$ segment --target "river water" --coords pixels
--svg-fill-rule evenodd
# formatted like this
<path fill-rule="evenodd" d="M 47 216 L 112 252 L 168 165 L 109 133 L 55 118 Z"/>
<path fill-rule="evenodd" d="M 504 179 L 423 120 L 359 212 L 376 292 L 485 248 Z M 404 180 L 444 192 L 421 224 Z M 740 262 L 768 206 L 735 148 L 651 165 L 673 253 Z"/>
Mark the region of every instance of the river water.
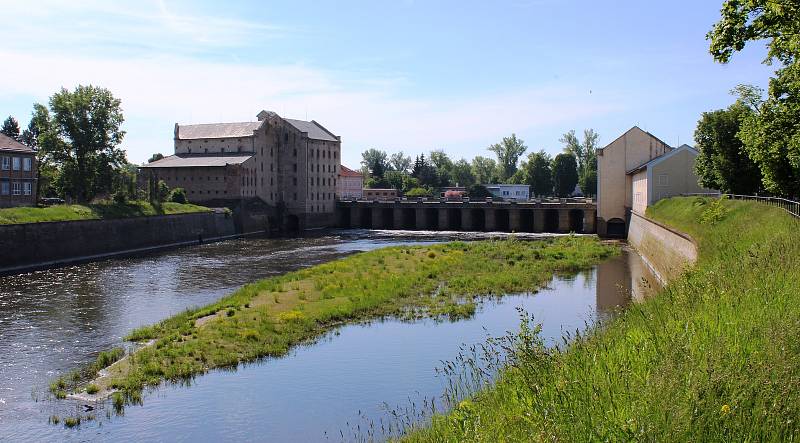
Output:
<path fill-rule="evenodd" d="M 519 328 L 518 307 L 534 315 L 548 341 L 556 341 L 567 331 L 581 330 L 645 293 L 655 280 L 636 254 L 626 252 L 578 275 L 556 277 L 542 292 L 486 300 L 471 319 L 454 322 L 385 320 L 345 326 L 311 344 L 296 347 L 289 355 L 241 366 L 235 371 L 214 371 L 196 378 L 190 386 L 168 385 L 146 392 L 143 406 L 128 406 L 123 416 L 114 416 L 106 405 L 95 405 L 96 411 L 86 412 L 76 401 L 49 401 L 46 386 L 55 376 L 93 361 L 98 352 L 122 344 L 122 337 L 135 327 L 153 323 L 190 307 L 210 303 L 248 282 L 342 257 L 350 253 L 399 244 L 418 244 L 445 240 L 439 233 L 426 235 L 351 231 L 300 239 L 240 239 L 131 258 L 110 260 L 0 278 L 0 441 L 91 441 L 123 438 L 146 441 L 293 441 L 348 440 L 365 433 L 364 428 L 378 428 L 390 410 L 404 410 L 441 395 L 448 380 L 436 373 L 442 361 L 455 359 L 461 346 L 483 342 L 487 336 L 497 336 Z M 47 423 L 50 415 L 79 415 L 96 417 L 73 429 Z"/>

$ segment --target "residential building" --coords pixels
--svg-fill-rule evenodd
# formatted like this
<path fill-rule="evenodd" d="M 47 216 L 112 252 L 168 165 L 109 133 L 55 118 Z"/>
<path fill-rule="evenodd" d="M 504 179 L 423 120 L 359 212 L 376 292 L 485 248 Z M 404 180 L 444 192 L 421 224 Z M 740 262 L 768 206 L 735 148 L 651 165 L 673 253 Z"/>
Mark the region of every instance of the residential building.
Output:
<path fill-rule="evenodd" d="M 363 195 L 363 188 L 364 178 L 362 173 L 350 169 L 341 164 L 337 184 L 337 190 L 336 194 L 338 199 L 343 200 L 361 199 Z"/>
<path fill-rule="evenodd" d="M 3 134 L 0 134 L 0 207 L 31 206 L 37 205 L 37 166 L 34 150 Z"/>
<path fill-rule="evenodd" d="M 528 201 L 530 197 L 530 185 L 514 184 L 489 184 L 484 187 L 496 198 L 501 198 L 507 201 Z"/>
<path fill-rule="evenodd" d="M 650 133 L 635 126 L 603 148 L 597 150 L 598 170 L 597 213 L 596 227 L 598 235 L 605 236 L 625 236 L 628 219 L 628 212 L 633 205 L 632 186 L 632 176 L 626 173 L 672 150 L 670 146 Z"/>
<path fill-rule="evenodd" d="M 174 132 L 174 154 L 141 167 L 142 173 L 154 180 L 163 180 L 171 188 L 180 187 L 185 189 L 189 200 L 193 202 L 233 207 L 246 200 L 260 200 L 273 209 L 273 222 L 289 230 L 328 226 L 334 224 L 334 203 L 340 169 L 341 139 L 317 122 L 283 118 L 273 112 L 261 111 L 254 122 L 219 123 L 186 125 L 176 124 Z"/>
<path fill-rule="evenodd" d="M 372 201 L 379 200 L 383 201 L 396 199 L 399 195 L 397 190 L 392 188 L 390 189 L 376 189 L 368 188 L 363 190 L 363 199 Z"/>
<path fill-rule="evenodd" d="M 631 177 L 632 189 L 632 211 L 644 215 L 647 207 L 662 199 L 689 193 L 715 192 L 699 185 L 694 169 L 695 162 L 699 152 L 690 146 L 685 144 L 628 172 L 627 175 Z"/>

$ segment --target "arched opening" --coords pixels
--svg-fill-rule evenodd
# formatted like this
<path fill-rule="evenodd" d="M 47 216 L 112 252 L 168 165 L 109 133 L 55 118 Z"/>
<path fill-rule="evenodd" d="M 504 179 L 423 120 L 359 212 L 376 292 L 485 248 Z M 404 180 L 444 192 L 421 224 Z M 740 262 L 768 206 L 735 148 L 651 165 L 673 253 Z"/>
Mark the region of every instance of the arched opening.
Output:
<path fill-rule="evenodd" d="M 473 230 L 478 231 L 484 231 L 486 227 L 485 216 L 485 211 L 482 209 L 471 209 L 472 222 Z"/>
<path fill-rule="evenodd" d="M 424 214 L 425 212 L 425 224 L 424 228 L 430 230 L 439 230 L 438 209 L 434 208 L 426 208 Z"/>
<path fill-rule="evenodd" d="M 381 208 L 381 213 L 382 229 L 393 229 L 393 210 L 390 206 L 389 208 Z"/>
<path fill-rule="evenodd" d="M 509 211 L 506 209 L 499 209 L 495 211 L 495 216 L 496 230 L 502 232 L 506 232 L 510 230 L 510 222 L 509 217 L 510 219 Z"/>
<path fill-rule="evenodd" d="M 416 213 L 415 209 L 411 208 L 407 208 L 402 210 L 403 218 L 403 224 L 402 228 L 408 230 L 412 230 L 416 229 Z"/>
<path fill-rule="evenodd" d="M 447 210 L 448 229 L 450 230 L 457 231 L 462 229 L 462 218 L 461 209 L 451 209 L 453 208 Z"/>
<path fill-rule="evenodd" d="M 300 228 L 300 224 L 299 217 L 291 214 L 286 217 L 285 226 L 285 230 L 287 233 L 294 234 L 299 233 Z"/>
<path fill-rule="evenodd" d="M 534 211 L 529 209 L 525 209 L 520 211 L 520 228 L 521 232 L 534 232 Z"/>
<path fill-rule="evenodd" d="M 569 224 L 571 232 L 579 233 L 583 233 L 584 229 L 583 218 L 584 220 L 584 211 L 579 209 L 573 209 L 569 211 Z"/>
<path fill-rule="evenodd" d="M 366 229 L 372 229 L 372 217 L 371 208 L 362 208 L 360 212 L 360 216 L 359 227 Z"/>
<path fill-rule="evenodd" d="M 626 226 L 625 221 L 619 218 L 612 218 L 607 222 L 606 227 L 606 232 L 607 236 L 611 237 L 615 237 L 622 238 L 626 236 Z"/>
<path fill-rule="evenodd" d="M 341 207 L 338 209 L 339 215 L 339 219 L 338 223 L 340 228 L 351 228 L 351 208 L 347 207 Z"/>
<path fill-rule="evenodd" d="M 552 209 L 546 209 L 545 212 L 545 232 L 554 233 L 558 232 L 559 218 L 558 210 Z"/>

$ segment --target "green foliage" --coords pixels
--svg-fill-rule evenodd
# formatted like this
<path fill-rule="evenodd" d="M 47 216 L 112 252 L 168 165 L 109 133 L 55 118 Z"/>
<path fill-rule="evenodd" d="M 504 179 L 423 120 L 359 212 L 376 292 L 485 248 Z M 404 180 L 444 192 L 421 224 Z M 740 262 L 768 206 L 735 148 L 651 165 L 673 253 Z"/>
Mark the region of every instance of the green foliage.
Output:
<path fill-rule="evenodd" d="M 148 159 L 148 163 L 152 163 L 156 161 L 160 160 L 164 158 L 164 155 L 160 153 L 155 153 Z"/>
<path fill-rule="evenodd" d="M 424 153 L 416 158 L 412 171 L 412 177 L 416 178 L 420 187 L 426 187 L 435 188 L 440 186 L 439 174 L 435 166 L 425 159 Z"/>
<path fill-rule="evenodd" d="M 1 133 L 15 140 L 19 141 L 20 137 L 20 128 L 17 120 L 13 116 L 9 116 L 3 123 L 2 127 L 0 127 L 0 133 Z"/>
<path fill-rule="evenodd" d="M 48 207 L 26 207 L 4 208 L 0 209 L 0 225 L 6 224 L 34 223 L 39 222 L 118 218 L 198 212 L 208 212 L 208 208 L 189 204 L 165 203 L 159 206 L 155 206 L 146 201 L 140 200 L 136 201 L 127 201 L 124 205 L 112 202 L 100 202 L 89 205 L 56 205 Z"/>
<path fill-rule="evenodd" d="M 170 190 L 167 184 L 163 180 L 159 180 L 156 185 L 155 196 L 155 203 L 162 203 L 168 200 L 170 194 Z"/>
<path fill-rule="evenodd" d="M 800 391 L 796 388 L 800 375 L 800 293 L 800 261 L 799 222 L 779 209 L 752 202 L 721 200 L 728 214 L 715 225 L 698 223 L 700 215 L 715 202 L 709 199 L 675 198 L 662 200 L 647 209 L 649 216 L 691 235 L 699 243 L 700 260 L 695 267 L 673 281 L 657 295 L 634 304 L 610 322 L 575 338 L 563 348 L 546 347 L 532 319 L 524 318 L 520 332 L 499 344 L 515 350 L 492 386 L 477 391 L 448 414 L 433 416 L 431 426 L 412 431 L 403 440 L 444 442 L 487 441 L 793 441 L 800 432 Z"/>
<path fill-rule="evenodd" d="M 552 166 L 553 188 L 556 196 L 561 197 L 568 197 L 574 190 L 578 182 L 578 177 L 577 164 L 575 156 L 567 153 L 563 153 L 558 155 L 553 159 Z"/>
<path fill-rule="evenodd" d="M 86 390 L 87 394 L 93 395 L 99 392 L 99 387 L 95 384 L 89 383 L 91 384 L 87 385 Z"/>
<path fill-rule="evenodd" d="M 188 203 L 188 201 L 185 190 L 182 188 L 178 187 L 173 189 L 170 193 L 169 200 L 171 202 L 180 204 L 184 204 Z"/>
<path fill-rule="evenodd" d="M 117 205 L 124 205 L 127 203 L 128 197 L 127 192 L 123 190 L 119 190 L 113 193 L 112 196 L 112 201 Z"/>
<path fill-rule="evenodd" d="M 580 142 L 572 129 L 559 140 L 565 145 L 564 152 L 572 155 L 577 159 L 578 183 L 584 195 L 591 196 L 596 195 L 597 165 L 597 157 L 596 155 L 598 134 L 592 129 L 584 129 L 584 142 Z"/>
<path fill-rule="evenodd" d="M 450 173 L 451 184 L 468 188 L 476 184 L 476 178 L 473 173 L 470 163 L 466 159 L 461 159 L 453 163 Z"/>
<path fill-rule="evenodd" d="M 471 163 L 472 174 L 474 175 L 476 184 L 481 184 L 481 185 L 497 183 L 499 181 L 498 176 L 498 170 L 497 163 L 492 159 L 481 156 L 476 156 Z"/>
<path fill-rule="evenodd" d="M 702 224 L 714 225 L 723 220 L 727 212 L 723 203 L 726 198 L 720 198 L 712 201 L 700 215 L 699 220 Z M 708 200 L 702 199 L 700 200 L 705 203 Z"/>
<path fill-rule="evenodd" d="M 383 178 L 384 174 L 388 168 L 387 152 L 372 148 L 362 152 L 362 158 L 361 165 L 366 168 L 371 176 L 377 178 Z"/>
<path fill-rule="evenodd" d="M 468 196 L 472 199 L 479 199 L 481 200 L 492 196 L 491 192 L 484 186 L 480 184 L 476 184 L 468 188 Z"/>
<path fill-rule="evenodd" d="M 697 125 L 694 135 L 699 153 L 695 163 L 695 169 L 701 186 L 727 193 L 751 195 L 756 193 L 761 186 L 761 173 L 757 166 L 750 158 L 738 136 L 742 122 L 747 118 L 753 115 L 754 111 L 740 99 L 728 108 L 703 113 Z"/>
<path fill-rule="evenodd" d="M 431 197 L 433 194 L 430 189 L 421 187 L 417 187 L 412 189 L 405 193 L 405 196 L 410 198 L 421 197 Z"/>
<path fill-rule="evenodd" d="M 532 153 L 528 155 L 527 160 L 523 162 L 519 171 L 522 175 L 520 183 L 530 185 L 530 191 L 532 196 L 548 196 L 552 194 L 553 190 L 553 182 L 551 166 L 552 160 L 548 154 L 543 150 Z"/>
<path fill-rule="evenodd" d="M 405 155 L 402 150 L 390 156 L 389 165 L 394 171 L 402 173 L 409 173 L 412 165 L 412 161 L 410 157 Z"/>
<path fill-rule="evenodd" d="M 504 182 L 513 176 L 517 169 L 517 164 L 518 160 L 527 149 L 522 139 L 518 139 L 514 133 L 509 137 L 504 137 L 501 143 L 491 145 L 488 149 L 496 154 L 498 161 L 498 171 L 500 181 Z"/>

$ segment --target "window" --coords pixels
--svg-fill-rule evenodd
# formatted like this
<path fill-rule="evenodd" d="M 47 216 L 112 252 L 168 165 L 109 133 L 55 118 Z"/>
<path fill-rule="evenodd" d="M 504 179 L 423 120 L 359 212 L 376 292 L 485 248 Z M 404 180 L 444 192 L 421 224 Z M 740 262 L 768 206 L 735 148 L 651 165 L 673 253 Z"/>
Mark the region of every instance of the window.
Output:
<path fill-rule="evenodd" d="M 297 172 L 297 163 L 294 163 L 293 166 L 293 171 L 296 172 Z"/>
<path fill-rule="evenodd" d="M 31 171 L 32 169 L 32 159 L 28 157 L 27 157 L 23 159 L 23 170 L 26 171 Z"/>
<path fill-rule="evenodd" d="M 668 174 L 660 174 L 658 177 L 658 185 L 661 186 L 668 186 L 669 184 L 669 178 Z"/>
<path fill-rule="evenodd" d="M 12 195 L 21 195 L 22 191 L 22 189 L 21 182 L 15 181 L 12 184 Z"/>
<path fill-rule="evenodd" d="M 293 156 L 296 157 L 297 157 L 297 150 L 295 147 L 293 150 Z"/>
<path fill-rule="evenodd" d="M 16 171 L 16 170 L 20 170 L 21 163 L 19 157 L 13 157 L 12 169 Z"/>
<path fill-rule="evenodd" d="M 293 185 L 295 185 L 296 187 L 297 183 L 297 177 L 293 177 Z"/>
<path fill-rule="evenodd" d="M 8 157 L 4 156 L 3 158 L 2 156 L 2 170 L 9 170 L 10 168 L 10 157 Z"/>
<path fill-rule="evenodd" d="M 32 183 L 30 182 L 25 182 L 23 183 L 24 195 L 26 195 L 28 196 L 32 195 Z"/>
<path fill-rule="evenodd" d="M 0 181 L 0 195 L 9 195 L 10 193 L 10 185 L 8 181 Z"/>

